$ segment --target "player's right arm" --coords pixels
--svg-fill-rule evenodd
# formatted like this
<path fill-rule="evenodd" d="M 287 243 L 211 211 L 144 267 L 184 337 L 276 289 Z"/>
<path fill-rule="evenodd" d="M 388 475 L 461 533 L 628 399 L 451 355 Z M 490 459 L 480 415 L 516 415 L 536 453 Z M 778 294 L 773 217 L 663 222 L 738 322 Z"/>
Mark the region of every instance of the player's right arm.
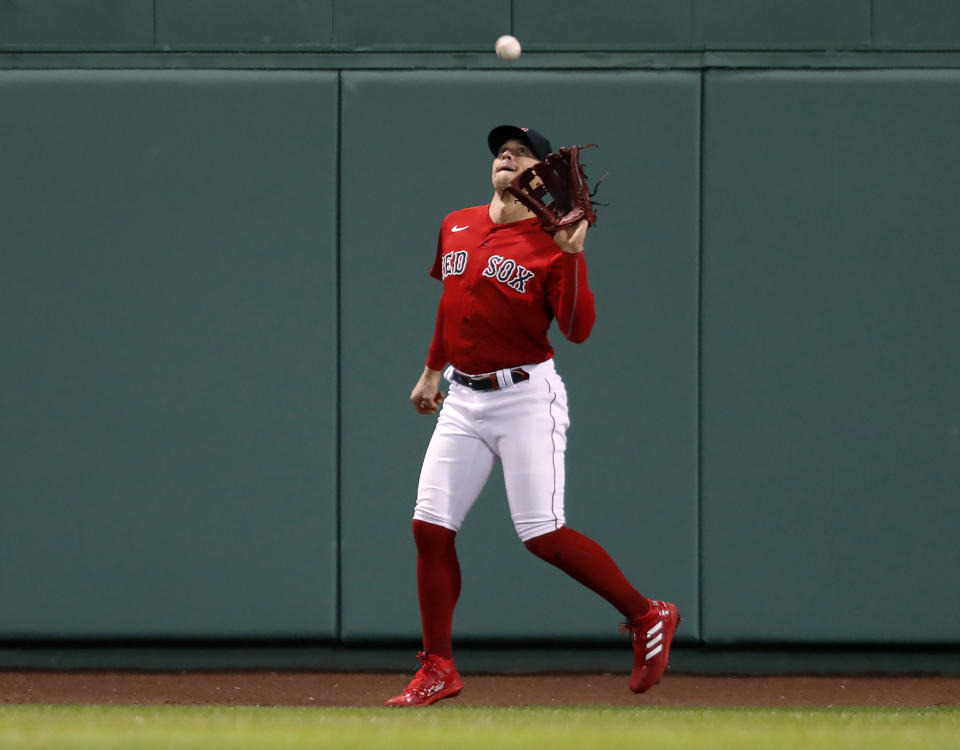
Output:
<path fill-rule="evenodd" d="M 441 377 L 448 360 L 443 337 L 443 317 L 444 301 L 441 293 L 432 341 L 429 350 L 425 368 L 413 389 L 409 399 L 419 414 L 435 414 L 439 409 L 445 394 L 439 390 Z M 435 261 L 430 273 L 433 278 L 443 281 L 442 262 L 444 229 L 442 225 L 437 242 Z M 449 215 L 444 222 L 444 226 L 449 223 Z"/>
<path fill-rule="evenodd" d="M 432 414 L 437 412 L 445 395 L 439 389 L 442 372 L 447 360 L 442 338 L 443 320 L 443 303 L 441 298 L 438 310 L 434 333 L 430 347 L 426 365 L 410 396 L 410 400 L 419 414 Z"/>

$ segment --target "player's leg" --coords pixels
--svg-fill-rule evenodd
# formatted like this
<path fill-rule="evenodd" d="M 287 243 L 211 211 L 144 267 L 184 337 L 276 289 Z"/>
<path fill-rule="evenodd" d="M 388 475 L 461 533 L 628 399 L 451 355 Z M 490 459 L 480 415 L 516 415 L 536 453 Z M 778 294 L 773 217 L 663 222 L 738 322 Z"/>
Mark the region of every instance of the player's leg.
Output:
<path fill-rule="evenodd" d="M 564 528 L 525 540 L 525 546 L 534 554 L 557 567 L 607 600 L 627 617 L 622 629 L 630 633 L 634 651 L 634 663 L 629 686 L 635 692 L 644 692 L 658 683 L 668 664 L 670 648 L 675 630 L 680 620 L 676 606 L 671 603 L 648 599 L 634 589 L 604 548 L 591 539 L 565 526 Z"/>
<path fill-rule="evenodd" d="M 418 552 L 417 575 L 425 651 L 445 658 L 452 657 L 451 630 L 453 613 L 460 589 L 460 571 L 455 546 L 455 536 L 487 480 L 495 461 L 495 455 L 473 428 L 469 396 L 462 393 L 460 386 L 452 386 L 445 402 L 423 461 L 414 516 L 414 536 Z"/>
<path fill-rule="evenodd" d="M 497 436 L 496 447 L 501 457 L 511 514 L 517 533 L 531 552 L 560 569 L 606 599 L 628 619 L 644 615 L 649 609 L 649 600 L 634 589 L 602 546 L 566 526 L 564 507 L 566 430 L 569 424 L 565 387 L 552 367 L 540 365 L 531 379 L 529 389 L 514 388 L 510 396 L 513 403 L 503 411 Z"/>
<path fill-rule="evenodd" d="M 633 587 L 607 552 L 600 544 L 570 528 L 564 527 L 558 530 L 524 540 L 525 545 L 533 554 L 558 568 L 608 601 L 630 621 L 642 617 L 651 609 L 650 601 Z"/>
<path fill-rule="evenodd" d="M 568 419 L 565 387 L 553 368 L 541 365 L 530 381 L 529 393 L 511 407 L 509 422 L 498 436 L 496 446 L 501 458 L 513 520 L 518 534 L 528 549 L 607 600 L 625 616 L 635 644 L 635 666 L 630 688 L 640 693 L 655 684 L 666 665 L 670 643 L 678 618 L 675 607 L 647 599 L 634 588 L 604 548 L 593 540 L 565 526 L 564 500 L 565 478 L 564 465 Z M 522 394 L 519 388 L 512 396 Z M 659 644 L 660 649 L 650 656 Z"/>
<path fill-rule="evenodd" d="M 451 391 L 444 403 L 437 425 L 425 456 L 421 473 L 413 525 L 414 538 L 417 546 L 417 580 L 424 649 L 419 655 L 422 667 L 401 694 L 387 701 L 388 706 L 428 705 L 442 698 L 458 694 L 462 688 L 462 681 L 453 664 L 451 638 L 453 612 L 460 592 L 460 571 L 455 545 L 455 536 L 492 470 L 495 456 L 471 426 L 469 403 L 459 400 L 452 385 Z"/>
<path fill-rule="evenodd" d="M 462 386 L 451 384 L 448 395 L 444 402 L 434 431 L 424 457 L 418 485 L 414 519 L 423 523 L 437 525 L 455 532 L 459 530 L 487 480 L 496 459 L 495 454 L 476 428 L 471 399 L 472 393 Z"/>
<path fill-rule="evenodd" d="M 438 525 L 418 520 L 413 520 L 413 531 L 417 552 L 417 585 L 422 627 L 423 652 L 447 659 L 452 659 L 452 619 L 461 588 L 461 574 L 455 546 L 456 532 Z"/>

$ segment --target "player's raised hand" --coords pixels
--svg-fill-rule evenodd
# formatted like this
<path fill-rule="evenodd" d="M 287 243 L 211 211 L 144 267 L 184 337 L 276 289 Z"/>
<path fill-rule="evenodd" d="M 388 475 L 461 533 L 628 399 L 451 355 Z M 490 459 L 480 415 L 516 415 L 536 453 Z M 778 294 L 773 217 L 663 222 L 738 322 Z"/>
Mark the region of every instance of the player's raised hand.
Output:
<path fill-rule="evenodd" d="M 417 383 L 411 393 L 410 400 L 417 412 L 421 414 L 435 414 L 439 409 L 445 394 L 438 389 L 441 376 L 441 372 L 425 368 Z"/>
<path fill-rule="evenodd" d="M 576 226 L 560 229 L 555 232 L 553 236 L 556 243 L 562 251 L 569 253 L 578 253 L 584 250 L 585 237 L 590 223 L 584 218 Z"/>

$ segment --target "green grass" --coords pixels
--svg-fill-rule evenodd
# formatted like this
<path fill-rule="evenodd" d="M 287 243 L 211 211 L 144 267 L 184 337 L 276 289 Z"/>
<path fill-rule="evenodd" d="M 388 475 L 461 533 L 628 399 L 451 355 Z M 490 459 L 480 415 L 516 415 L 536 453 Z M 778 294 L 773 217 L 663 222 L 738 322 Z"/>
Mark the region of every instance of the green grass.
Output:
<path fill-rule="evenodd" d="M 0 747 L 30 750 L 140 750 L 193 748 L 243 750 L 255 748 L 398 748 L 414 750 L 498 750 L 502 748 L 534 748 L 541 750 L 599 748 L 659 750 L 725 750 L 729 748 L 826 749 L 902 750 L 906 748 L 960 748 L 960 708 L 928 708 L 736 709 L 728 708 L 489 708 L 443 705 L 421 710 L 393 710 L 377 708 L 293 708 L 126 706 L 0 706 Z"/>

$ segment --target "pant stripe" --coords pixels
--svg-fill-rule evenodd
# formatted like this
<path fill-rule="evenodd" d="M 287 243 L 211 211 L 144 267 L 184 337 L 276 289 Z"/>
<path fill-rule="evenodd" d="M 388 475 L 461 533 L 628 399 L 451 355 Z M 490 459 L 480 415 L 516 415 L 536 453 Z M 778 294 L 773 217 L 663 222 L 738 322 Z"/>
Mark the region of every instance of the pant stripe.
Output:
<path fill-rule="evenodd" d="M 549 391 L 553 396 L 548 407 L 552 422 L 551 439 L 553 450 L 552 456 L 553 466 L 553 491 L 551 501 L 551 511 L 554 517 L 555 524 L 555 528 L 559 528 L 559 519 L 556 512 L 557 476 L 556 456 L 557 458 L 556 437 L 557 428 L 556 419 L 553 412 L 553 407 L 557 399 L 557 395 L 553 390 L 548 381 L 545 381 Z"/>

